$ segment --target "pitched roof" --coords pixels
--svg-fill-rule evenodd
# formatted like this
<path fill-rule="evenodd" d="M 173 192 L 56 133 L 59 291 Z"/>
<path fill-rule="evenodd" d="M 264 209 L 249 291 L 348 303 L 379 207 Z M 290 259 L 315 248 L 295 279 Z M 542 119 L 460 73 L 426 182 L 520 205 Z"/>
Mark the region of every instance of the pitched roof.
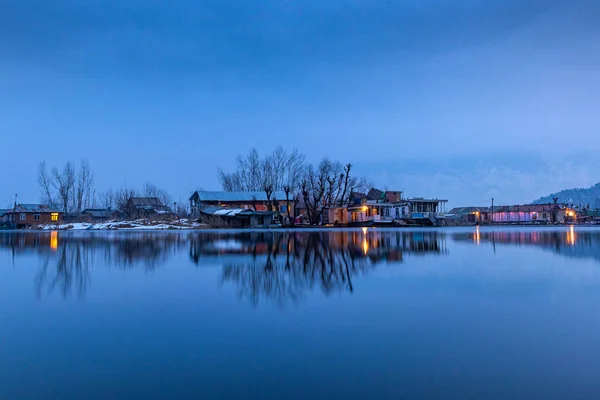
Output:
<path fill-rule="evenodd" d="M 61 213 L 62 211 L 55 207 L 47 205 L 41 204 L 19 204 L 13 209 L 9 209 L 6 213 L 11 213 L 14 211 L 20 213 L 50 213 L 54 212 Z"/>
<path fill-rule="evenodd" d="M 232 217 L 246 215 L 272 215 L 276 213 L 267 211 L 256 211 L 248 209 L 243 209 L 237 208 L 231 209 L 223 207 L 215 206 L 208 206 L 210 207 L 205 207 L 199 210 L 202 213 L 206 215 L 213 215 L 223 217 Z"/>
<path fill-rule="evenodd" d="M 382 200 L 384 197 L 384 192 L 380 190 L 375 188 L 371 188 L 367 194 L 367 198 L 370 200 Z"/>
<path fill-rule="evenodd" d="M 148 206 L 164 206 L 162 202 L 156 197 L 133 197 L 130 199 L 133 205 L 137 207 Z"/>
<path fill-rule="evenodd" d="M 353 199 L 362 199 L 367 197 L 367 195 L 365 193 L 352 191 L 350 194 L 350 198 Z"/>
<path fill-rule="evenodd" d="M 258 201 L 267 201 L 267 197 L 265 191 L 237 191 L 233 192 L 223 191 L 196 191 L 195 194 L 197 194 L 200 202 L 251 202 L 255 200 Z M 274 191 L 271 195 L 271 200 L 277 199 L 278 200 L 285 200 L 286 196 L 284 191 Z"/>

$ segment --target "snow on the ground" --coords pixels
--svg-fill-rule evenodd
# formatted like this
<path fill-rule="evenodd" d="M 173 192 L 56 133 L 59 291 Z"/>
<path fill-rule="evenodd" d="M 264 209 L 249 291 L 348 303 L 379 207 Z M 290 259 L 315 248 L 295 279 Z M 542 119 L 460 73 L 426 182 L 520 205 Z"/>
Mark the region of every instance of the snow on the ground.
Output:
<path fill-rule="evenodd" d="M 155 223 L 148 223 L 144 221 L 138 220 L 136 221 L 132 221 L 97 223 L 75 223 L 56 225 L 52 224 L 46 225 L 42 225 L 41 228 L 45 230 L 113 230 L 117 229 L 122 230 L 173 230 L 196 229 L 202 227 L 202 225 L 198 223 L 190 223 L 183 220 L 178 223 L 159 222 Z"/>

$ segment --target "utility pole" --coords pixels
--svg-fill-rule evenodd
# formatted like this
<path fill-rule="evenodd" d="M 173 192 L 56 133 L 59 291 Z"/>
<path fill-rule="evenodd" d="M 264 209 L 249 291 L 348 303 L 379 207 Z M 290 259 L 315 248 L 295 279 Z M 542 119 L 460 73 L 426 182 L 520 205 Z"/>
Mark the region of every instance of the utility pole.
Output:
<path fill-rule="evenodd" d="M 491 203 L 491 224 L 493 224 L 494 220 L 494 198 L 492 198 Z"/>
<path fill-rule="evenodd" d="M 17 204 L 17 200 L 18 194 L 15 194 L 15 199 L 13 209 L 13 224 L 15 229 L 17 228 L 16 211 Z"/>

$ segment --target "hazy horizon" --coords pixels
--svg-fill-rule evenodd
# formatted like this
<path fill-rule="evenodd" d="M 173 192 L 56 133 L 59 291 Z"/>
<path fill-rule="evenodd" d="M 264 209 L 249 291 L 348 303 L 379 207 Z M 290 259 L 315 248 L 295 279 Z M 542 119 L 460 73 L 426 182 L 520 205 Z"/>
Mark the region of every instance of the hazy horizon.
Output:
<path fill-rule="evenodd" d="M 588 187 L 600 181 L 600 163 L 594 153 L 599 144 L 596 112 L 600 87 L 599 4 L 592 1 L 465 1 L 458 4 L 449 0 L 381 2 L 350 0 L 337 3 L 269 1 L 253 4 L 230 1 L 190 3 L 185 2 L 25 1 L 0 1 L 0 131 L 3 141 L 1 205 L 12 200 L 17 192 L 20 202 L 37 202 L 40 196 L 36 181 L 36 165 L 43 160 L 52 166 L 87 159 L 96 173 L 96 190 L 153 183 L 169 192 L 175 200 L 185 199 L 194 189 L 218 190 L 217 166 L 232 169 L 236 155 L 254 147 L 263 153 L 281 145 L 287 149 L 298 148 L 313 163 L 325 157 L 355 164 L 355 174 L 368 176 L 378 187 L 403 190 L 407 195 L 446 198 L 453 205 L 479 205 L 523 203 L 566 188 Z"/>

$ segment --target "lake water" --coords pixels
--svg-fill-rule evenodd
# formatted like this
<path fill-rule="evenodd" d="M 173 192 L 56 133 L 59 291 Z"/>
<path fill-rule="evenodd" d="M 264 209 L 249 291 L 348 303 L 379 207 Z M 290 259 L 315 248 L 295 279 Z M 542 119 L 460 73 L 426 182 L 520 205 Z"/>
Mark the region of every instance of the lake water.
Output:
<path fill-rule="evenodd" d="M 402 398 L 501 399 L 600 398 L 600 230 L 567 227 L 549 228 L 472 228 L 463 229 L 236 232 L 42 232 L 0 232 L 0 399 L 364 399 Z"/>

